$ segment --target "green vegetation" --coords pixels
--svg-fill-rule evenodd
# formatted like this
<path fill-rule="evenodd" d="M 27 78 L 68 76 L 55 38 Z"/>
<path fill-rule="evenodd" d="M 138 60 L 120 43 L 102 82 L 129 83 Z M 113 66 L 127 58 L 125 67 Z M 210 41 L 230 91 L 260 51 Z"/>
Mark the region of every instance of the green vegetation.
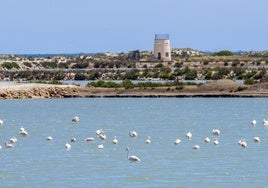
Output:
<path fill-rule="evenodd" d="M 31 68 L 32 66 L 32 64 L 28 62 L 23 62 L 23 64 L 27 67 Z"/>
<path fill-rule="evenodd" d="M 112 56 L 100 53 L 99 54 L 66 56 L 36 57 L 21 57 L 13 55 L 2 56 L 0 66 L 1 78 L 32 80 L 144 80 L 156 79 L 173 81 L 176 80 L 212 80 L 225 79 L 244 80 L 248 79 L 257 80 L 262 80 L 267 77 L 268 57 L 268 52 L 238 52 L 234 53 L 228 50 L 220 51 L 212 54 L 200 52 L 190 49 L 178 49 L 171 52 L 173 61 L 169 62 L 155 61 L 151 52 L 147 52 L 141 53 L 141 61 L 129 58 L 127 53 L 116 54 Z M 130 83 L 126 82 L 125 85 L 126 88 L 133 87 Z"/>
<path fill-rule="evenodd" d="M 49 69 L 53 69 L 57 68 L 57 63 L 55 62 L 42 62 L 41 65 L 45 68 Z"/>
<path fill-rule="evenodd" d="M 245 85 L 251 85 L 257 83 L 255 80 L 251 79 L 245 79 L 244 82 Z"/>
<path fill-rule="evenodd" d="M 126 89 L 133 89 L 135 86 L 131 80 L 125 80 L 122 82 L 122 86 Z"/>
<path fill-rule="evenodd" d="M 175 86 L 178 90 L 183 88 L 184 85 L 197 85 L 194 83 L 183 83 L 176 80 L 177 81 L 171 82 L 140 82 L 134 83 L 130 80 L 123 80 L 123 81 L 118 83 L 109 81 L 106 82 L 102 80 L 99 80 L 95 82 L 90 82 L 86 85 L 89 87 L 91 86 L 95 87 L 110 88 L 119 88 L 132 89 L 136 87 L 139 88 L 147 88 L 166 87 L 170 87 Z"/>
<path fill-rule="evenodd" d="M 15 69 L 19 69 L 20 68 L 18 64 L 14 62 L 3 62 L 1 65 L 2 68 L 5 68 L 9 70 L 14 68 Z"/>
<path fill-rule="evenodd" d="M 216 56 L 233 56 L 234 55 L 231 51 L 227 50 L 224 50 L 217 52 L 212 55 Z"/>

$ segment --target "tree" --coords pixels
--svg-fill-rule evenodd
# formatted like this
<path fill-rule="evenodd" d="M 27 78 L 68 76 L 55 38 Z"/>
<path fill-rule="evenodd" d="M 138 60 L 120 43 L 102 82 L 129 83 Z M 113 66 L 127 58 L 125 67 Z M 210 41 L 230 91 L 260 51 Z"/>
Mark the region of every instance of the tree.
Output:
<path fill-rule="evenodd" d="M 160 71 L 160 78 L 164 79 L 168 79 L 169 77 L 169 75 L 171 72 L 172 71 L 171 68 L 167 67 L 162 67 Z"/>
<path fill-rule="evenodd" d="M 164 65 L 161 63 L 157 63 L 159 64 L 155 65 L 155 68 L 162 68 Z"/>
<path fill-rule="evenodd" d="M 234 55 L 231 51 L 227 50 L 224 50 L 217 52 L 212 55 L 216 56 L 233 56 Z"/>

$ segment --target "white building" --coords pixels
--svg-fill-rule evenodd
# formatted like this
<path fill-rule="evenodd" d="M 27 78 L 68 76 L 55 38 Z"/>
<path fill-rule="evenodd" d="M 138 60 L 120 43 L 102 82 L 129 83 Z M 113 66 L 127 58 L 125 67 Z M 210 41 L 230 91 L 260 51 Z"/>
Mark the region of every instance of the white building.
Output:
<path fill-rule="evenodd" d="M 167 61 L 171 61 L 171 53 L 170 46 L 169 35 L 167 34 L 155 34 L 154 47 L 154 58 L 159 59 L 157 60 Z"/>

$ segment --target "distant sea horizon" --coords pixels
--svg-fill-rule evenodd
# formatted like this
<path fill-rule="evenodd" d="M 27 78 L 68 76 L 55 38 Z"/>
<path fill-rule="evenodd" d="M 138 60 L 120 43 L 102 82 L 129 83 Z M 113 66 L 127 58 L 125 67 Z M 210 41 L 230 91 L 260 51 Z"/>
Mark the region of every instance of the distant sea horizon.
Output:
<path fill-rule="evenodd" d="M 88 52 L 90 53 L 84 52 L 79 52 L 75 53 L 21 53 L 23 54 L 17 53 L 9 53 L 3 54 L 5 53 L 0 53 L 0 56 L 10 55 L 14 55 L 24 57 L 26 58 L 31 57 L 47 57 L 64 56 L 69 57 L 73 56 L 88 55 L 93 55 L 100 54 L 109 53 L 109 52 Z M 230 51 L 237 55 L 248 52 L 268 52 L 268 50 L 260 50 L 262 51 L 254 50 L 234 50 L 236 51 L 228 50 Z M 210 55 L 217 52 L 222 51 L 223 50 L 214 51 L 206 50 L 201 52 Z M 123 52 L 110 52 L 111 53 L 115 53 L 118 54 Z M 184 49 L 186 48 L 182 48 L 180 49 Z M 191 50 L 195 50 L 197 49 L 193 49 Z M 198 50 L 196 51 L 200 51 L 202 50 Z M 129 52 L 125 52 L 123 53 L 127 53 Z M 143 51 L 142 49 L 141 51 Z"/>
<path fill-rule="evenodd" d="M 28 58 L 29 57 L 48 57 L 63 56 L 75 56 L 86 55 L 90 55 L 99 54 L 97 53 L 43 53 L 45 54 L 39 53 L 32 53 L 30 54 L 15 54 L 13 55 L 17 55 L 19 56 Z"/>

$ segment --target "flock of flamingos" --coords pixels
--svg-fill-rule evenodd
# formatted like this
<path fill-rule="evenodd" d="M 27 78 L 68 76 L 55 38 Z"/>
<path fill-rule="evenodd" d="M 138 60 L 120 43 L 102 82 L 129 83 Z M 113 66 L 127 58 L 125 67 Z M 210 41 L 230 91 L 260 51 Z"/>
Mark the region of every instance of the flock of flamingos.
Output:
<path fill-rule="evenodd" d="M 17 138 L 14 136 L 10 138 L 9 142 L 5 140 L 5 148 L 13 148 L 16 142 L 17 142 Z M 133 155 L 129 155 L 129 147 L 126 147 L 127 157 L 128 160 L 132 162 L 137 162 L 142 161 L 137 156 Z M 101 140 L 106 140 L 106 136 L 104 131 L 100 129 L 96 131 L 96 133 Z M 217 137 L 212 140 L 208 137 L 207 136 L 204 140 L 205 143 L 209 143 L 213 141 L 214 146 L 215 145 L 219 145 L 219 141 Z M 19 129 L 19 135 L 23 136 L 27 136 L 30 134 L 25 130 L 24 126 Z M 243 148 L 247 148 L 247 144 L 246 140 L 242 139 L 238 141 L 238 145 L 239 145 Z M 220 130 L 216 129 L 212 129 L 212 133 L 215 137 L 216 136 L 220 135 Z M 133 131 L 129 132 L 129 137 L 136 137 L 138 136 L 137 132 Z M 74 116 L 71 120 L 73 123 L 77 123 L 79 121 L 79 117 L 78 116 Z M 188 131 L 185 135 L 186 139 L 191 139 L 192 137 L 192 133 Z M 66 150 L 70 150 L 71 148 L 71 144 L 66 142 L 65 146 Z M 268 127 L 268 120 L 263 119 L 263 125 L 264 127 Z M 95 140 L 95 138 L 91 137 L 89 137 L 85 139 L 85 141 L 90 142 Z M 258 143 L 262 140 L 258 137 L 254 137 L 253 140 L 254 142 Z M 175 145 L 179 145 L 182 141 L 180 139 L 176 139 L 174 142 Z M 115 135 L 115 137 L 112 141 L 113 144 L 118 144 L 118 140 Z M 150 136 L 148 136 L 146 140 L 146 144 L 150 144 L 151 140 Z M 195 145 L 191 148 L 199 150 L 200 149 L 200 145 Z M 52 141 L 54 139 L 50 136 L 49 136 L 45 139 L 48 141 Z M 251 123 L 252 126 L 256 126 L 257 122 L 258 121 L 254 120 Z M 98 144 L 98 149 L 103 149 L 105 145 L 101 144 L 99 146 Z M 70 142 L 76 142 L 76 138 L 72 138 L 71 137 Z M 4 125 L 4 121 L 0 119 L 0 126 Z M 2 150 L 2 146 L 0 146 L 0 150 Z"/>

